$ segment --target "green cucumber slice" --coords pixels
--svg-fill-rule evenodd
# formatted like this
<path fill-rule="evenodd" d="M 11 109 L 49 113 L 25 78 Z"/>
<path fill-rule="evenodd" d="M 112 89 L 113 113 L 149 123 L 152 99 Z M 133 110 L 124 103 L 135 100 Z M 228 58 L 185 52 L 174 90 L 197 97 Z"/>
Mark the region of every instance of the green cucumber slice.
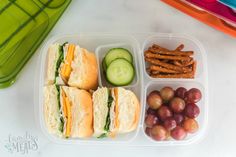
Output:
<path fill-rule="evenodd" d="M 102 61 L 102 67 L 104 72 L 106 72 L 107 67 L 105 61 L 105 57 Z"/>
<path fill-rule="evenodd" d="M 131 54 L 127 49 L 121 48 L 112 48 L 114 49 L 110 49 L 106 55 L 104 59 L 105 61 L 106 67 L 108 67 L 113 60 L 114 62 L 114 60 L 119 58 L 123 58 L 125 59 L 131 63 L 133 62 L 133 59 Z"/>
<path fill-rule="evenodd" d="M 135 71 L 132 64 L 128 61 L 125 59 L 120 58 L 111 62 L 108 68 L 107 69 L 106 73 L 106 77 L 108 81 L 109 82 L 113 85 L 117 86 L 121 86 L 130 84 L 134 78 L 135 74 Z"/>

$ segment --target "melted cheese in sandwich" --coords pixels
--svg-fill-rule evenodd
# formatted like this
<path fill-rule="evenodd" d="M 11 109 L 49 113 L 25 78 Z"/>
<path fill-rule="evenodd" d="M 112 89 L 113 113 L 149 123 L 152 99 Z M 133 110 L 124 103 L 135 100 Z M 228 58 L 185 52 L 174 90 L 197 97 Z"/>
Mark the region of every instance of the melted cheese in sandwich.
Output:
<path fill-rule="evenodd" d="M 71 64 L 74 58 L 75 45 L 73 44 L 69 44 L 68 47 L 68 49 L 65 60 L 64 61 L 65 65 L 64 63 L 63 65 L 60 72 L 63 79 L 68 80 L 70 76 L 71 70 L 72 72 Z"/>
<path fill-rule="evenodd" d="M 119 126 L 119 121 L 118 117 L 119 113 L 118 104 L 118 88 L 114 88 L 114 93 L 116 102 L 115 100 L 115 127 L 118 128 Z"/>
<path fill-rule="evenodd" d="M 62 93 L 63 109 L 63 113 L 66 120 L 65 128 L 65 132 L 64 132 L 66 137 L 70 137 L 71 133 L 72 121 L 71 106 L 71 104 L 68 97 L 66 95 L 64 91 L 62 89 Z"/>

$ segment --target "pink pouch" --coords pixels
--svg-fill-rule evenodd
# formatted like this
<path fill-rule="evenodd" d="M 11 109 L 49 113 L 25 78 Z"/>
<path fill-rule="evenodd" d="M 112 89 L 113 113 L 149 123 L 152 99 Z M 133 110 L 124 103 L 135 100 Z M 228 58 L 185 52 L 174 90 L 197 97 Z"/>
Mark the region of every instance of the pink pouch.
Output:
<path fill-rule="evenodd" d="M 229 7 L 225 5 L 224 5 L 216 0 L 185 0 L 188 2 L 195 5 L 200 8 L 201 8 L 218 17 L 227 22 L 234 22 L 232 23 L 236 24 L 236 14 L 234 10 Z"/>

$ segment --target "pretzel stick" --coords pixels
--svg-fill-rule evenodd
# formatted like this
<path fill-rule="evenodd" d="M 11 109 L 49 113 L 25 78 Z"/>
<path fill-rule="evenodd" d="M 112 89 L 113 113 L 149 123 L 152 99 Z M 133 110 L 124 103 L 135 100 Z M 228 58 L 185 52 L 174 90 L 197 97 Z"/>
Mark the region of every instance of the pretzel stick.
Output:
<path fill-rule="evenodd" d="M 165 63 L 169 62 L 169 60 L 165 59 L 161 61 Z"/>
<path fill-rule="evenodd" d="M 179 74 L 151 74 L 151 77 L 158 78 L 194 78 L 194 76 L 192 72 L 191 73 Z"/>
<path fill-rule="evenodd" d="M 172 70 L 158 66 L 152 65 L 149 67 L 151 71 L 158 71 L 164 73 L 168 73 L 175 74 L 180 73 L 180 72 L 173 70 Z"/>
<path fill-rule="evenodd" d="M 150 67 L 147 70 L 147 71 L 151 77 L 158 78 L 194 78 L 196 71 L 197 62 L 191 57 L 194 53 L 193 51 L 181 51 L 184 49 L 184 45 L 180 44 L 175 50 L 169 50 L 158 45 L 154 44 L 148 49 L 148 50 L 144 52 L 145 60 L 146 61 L 150 63 Z"/>
<path fill-rule="evenodd" d="M 174 65 L 176 65 L 182 67 L 186 67 L 192 65 L 194 62 L 193 58 L 192 60 L 191 60 L 188 62 L 182 62 L 182 63 L 179 61 L 173 61 Z"/>
<path fill-rule="evenodd" d="M 177 71 L 184 73 L 187 72 L 191 72 L 192 70 L 192 69 L 185 67 L 181 67 L 167 63 L 162 62 L 157 59 L 145 58 L 145 62 L 146 61 L 154 65 L 158 65 L 166 68 L 169 69 Z"/>
<path fill-rule="evenodd" d="M 193 51 L 175 51 L 177 50 L 173 51 L 164 51 L 156 49 L 150 48 L 148 50 L 153 53 L 163 54 L 166 55 L 181 56 L 192 56 L 193 55 Z"/>
<path fill-rule="evenodd" d="M 153 44 L 151 47 L 155 49 L 161 50 L 164 51 L 172 51 L 168 49 L 167 49 L 156 44 Z M 173 51 L 179 51 L 183 50 L 184 46 L 185 45 L 181 44 Z"/>
<path fill-rule="evenodd" d="M 151 71 L 151 75 L 154 74 L 155 75 L 156 74 L 160 74 L 160 72 L 158 71 Z"/>
<path fill-rule="evenodd" d="M 158 54 L 148 53 L 146 53 L 145 56 L 149 58 L 163 59 L 174 60 L 188 60 L 188 61 L 192 59 L 189 57 L 175 56 L 170 56 Z"/>
<path fill-rule="evenodd" d="M 174 50 L 179 51 L 180 51 L 184 49 L 184 45 L 182 44 L 181 44 Z"/>
<path fill-rule="evenodd" d="M 180 61 L 173 61 L 173 64 L 180 67 L 184 67 Z"/>
<path fill-rule="evenodd" d="M 189 66 L 193 64 L 194 64 L 194 60 L 192 59 L 191 61 L 184 63 L 183 62 L 183 66 Z"/>
<path fill-rule="evenodd" d="M 148 48 L 153 48 L 153 49 L 161 51 L 161 50 L 168 51 L 170 50 L 165 48 L 159 46 L 159 45 L 154 44 L 150 47 Z"/>
<path fill-rule="evenodd" d="M 146 54 L 151 53 L 147 50 L 145 51 L 144 52 L 144 56 L 146 56 Z"/>
<path fill-rule="evenodd" d="M 162 47 L 156 44 L 154 44 L 153 43 L 152 48 L 166 51 L 170 51 L 170 50 Z M 175 50 L 176 51 L 180 51 L 184 49 L 184 44 L 180 44 Z"/>
<path fill-rule="evenodd" d="M 164 51 L 170 51 L 170 50 L 162 47 L 156 44 L 154 44 L 153 43 L 152 48 L 157 49 Z"/>
<path fill-rule="evenodd" d="M 149 74 L 153 73 L 152 72 L 150 68 L 146 68 L 147 73 Z"/>
<path fill-rule="evenodd" d="M 194 52 L 192 51 L 183 51 L 181 50 L 185 47 L 183 46 L 185 45 L 181 44 L 174 50 L 171 50 L 167 49 L 155 44 L 153 44 L 152 47 L 148 48 L 153 51 L 154 54 L 156 50 L 157 52 L 162 53 L 163 53 L 163 54 L 168 52 L 170 56 L 171 55 L 179 55 L 190 56 L 194 54 Z M 160 51 L 164 51 L 165 52 L 160 52 Z M 173 54 L 174 53 L 176 54 Z"/>
<path fill-rule="evenodd" d="M 161 72 L 157 71 L 153 71 L 149 68 L 146 68 L 147 73 L 150 75 L 155 74 L 159 74 Z"/>
<path fill-rule="evenodd" d="M 193 64 L 193 68 L 192 66 L 193 72 L 192 71 L 193 75 L 194 77 L 196 73 L 197 64 L 197 61 L 194 61 Z"/>

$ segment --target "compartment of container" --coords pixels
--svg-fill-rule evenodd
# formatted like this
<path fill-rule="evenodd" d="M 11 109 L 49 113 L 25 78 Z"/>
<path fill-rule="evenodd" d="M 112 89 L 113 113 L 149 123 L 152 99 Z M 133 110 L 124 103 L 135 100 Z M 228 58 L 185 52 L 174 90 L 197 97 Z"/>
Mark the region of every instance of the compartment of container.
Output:
<path fill-rule="evenodd" d="M 174 80 L 172 81 L 152 81 L 147 84 L 144 89 L 145 89 L 144 96 L 144 109 L 142 123 L 143 129 L 143 133 L 144 133 L 146 138 L 148 138 L 151 142 L 159 145 L 166 144 L 171 144 L 169 145 L 178 144 L 183 144 L 190 143 L 199 139 L 203 134 L 206 127 L 207 121 L 207 111 L 206 94 L 205 95 L 206 90 L 204 86 L 200 83 L 193 81 L 189 81 L 187 82 Z M 145 122 L 145 118 L 147 114 L 148 105 L 147 102 L 147 97 L 151 92 L 156 90 L 159 91 L 164 87 L 170 87 L 175 90 L 180 87 L 184 87 L 188 90 L 192 88 L 196 88 L 200 90 L 202 95 L 201 100 L 195 104 L 200 108 L 200 113 L 195 119 L 198 123 L 199 128 L 196 132 L 192 134 L 188 133 L 186 137 L 182 140 L 177 141 L 170 137 L 167 140 L 163 141 L 157 141 L 152 138 L 145 133 L 146 126 Z M 161 123 L 159 118 L 160 125 L 163 125 L 163 121 Z M 173 110 L 171 114 L 174 114 Z M 185 108 L 187 104 L 186 102 L 185 106 Z M 184 110 L 181 114 L 183 113 L 184 115 Z M 170 107 L 169 108 L 171 111 Z"/>
<path fill-rule="evenodd" d="M 106 55 L 109 51 L 110 50 L 116 48 L 123 48 L 127 50 L 131 53 L 133 59 L 132 63 L 131 63 L 134 68 L 134 72 L 135 71 L 133 80 L 127 85 L 122 86 L 125 87 L 132 87 L 136 86 L 139 80 L 139 79 L 138 62 L 137 56 L 139 49 L 139 45 L 134 41 L 130 40 L 130 42 L 124 43 L 117 43 L 106 45 L 102 45 L 98 47 L 97 48 L 95 52 L 97 57 L 97 60 L 99 64 L 99 85 L 102 86 L 112 87 L 115 86 L 110 83 L 109 82 L 106 77 L 106 73 L 103 66 L 103 61 Z"/>
<path fill-rule="evenodd" d="M 204 66 L 203 59 L 202 50 L 197 41 L 195 41 L 192 39 L 186 36 L 175 36 L 169 35 L 171 36 L 165 35 L 157 35 L 155 36 L 151 36 L 147 38 L 143 44 L 142 51 L 142 58 L 144 66 L 143 65 L 143 70 L 145 74 L 145 77 L 151 80 L 157 80 L 155 79 L 161 80 L 165 80 L 172 79 L 174 78 L 154 78 L 152 77 L 148 74 L 146 69 L 148 68 L 149 63 L 148 63 L 145 61 L 144 52 L 150 47 L 154 44 L 156 44 L 162 47 L 170 50 L 174 50 L 181 44 L 185 45 L 183 51 L 193 51 L 194 53 L 193 57 L 194 59 L 197 63 L 195 78 L 199 78 L 203 75 L 204 71 Z M 188 79 L 178 78 L 180 80 L 190 80 L 192 79 Z"/>
<path fill-rule="evenodd" d="M 39 80 L 38 88 L 36 98 L 38 106 L 38 114 L 41 128 L 44 133 L 48 138 L 57 143 L 99 143 L 103 144 L 110 143 L 126 143 L 132 141 L 136 136 L 138 132 L 141 121 L 141 113 L 140 116 L 138 126 L 136 130 L 132 132 L 123 134 L 117 134 L 115 138 L 102 138 L 92 137 L 83 139 L 81 138 L 69 138 L 67 139 L 58 137 L 54 135 L 48 133 L 46 128 L 44 119 L 43 114 L 43 89 L 45 78 L 45 74 L 47 59 L 47 50 L 50 44 L 57 43 L 62 44 L 66 42 L 71 43 L 78 44 L 81 48 L 85 48 L 91 52 L 95 53 L 95 50 L 101 45 L 109 45 L 112 43 L 118 43 L 120 42 L 125 43 L 129 43 L 133 42 L 133 38 L 129 36 L 123 36 L 95 34 L 82 34 L 78 35 L 72 35 L 58 36 L 48 41 L 42 49 L 42 52 L 40 62 L 40 72 L 38 82 Z M 128 89 L 134 92 L 140 102 L 140 106 L 142 109 L 142 104 L 141 79 L 136 78 L 136 82 L 134 86 L 125 87 L 125 89 Z M 135 47 L 136 51 L 134 51 L 135 55 L 134 55 L 136 67 L 138 67 L 141 62 L 138 57 L 138 53 L 140 53 L 139 46 Z M 140 74 L 138 71 L 136 75 Z M 98 64 L 100 64 L 99 61 L 98 59 Z M 139 68 L 136 69 L 139 70 Z M 101 78 L 98 79 L 101 80 Z"/>

